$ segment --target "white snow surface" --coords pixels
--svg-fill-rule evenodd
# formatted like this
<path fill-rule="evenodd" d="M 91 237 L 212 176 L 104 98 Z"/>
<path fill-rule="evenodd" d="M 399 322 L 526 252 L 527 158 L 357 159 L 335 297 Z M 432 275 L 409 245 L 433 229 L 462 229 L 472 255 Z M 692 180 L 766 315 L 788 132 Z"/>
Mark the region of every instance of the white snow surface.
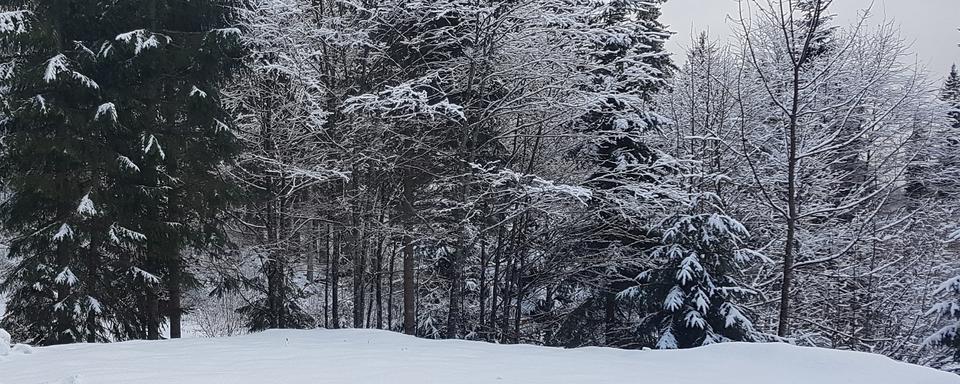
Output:
<path fill-rule="evenodd" d="M 384 331 L 362 330 L 277 330 L 228 338 L 186 339 L 160 341 L 137 341 L 109 344 L 80 344 L 35 348 L 32 354 L 13 354 L 0 361 L 0 384 L 63 383 L 103 384 L 154 383 L 205 384 L 323 383 L 460 384 L 500 383 L 510 384 L 607 383 L 718 384 L 960 384 L 960 376 L 923 367 L 897 362 L 878 355 L 801 347 L 782 344 L 719 344 L 691 350 L 658 350 L 632 351 L 603 348 L 566 349 L 519 345 L 498 345 L 479 342 L 426 340 Z"/>

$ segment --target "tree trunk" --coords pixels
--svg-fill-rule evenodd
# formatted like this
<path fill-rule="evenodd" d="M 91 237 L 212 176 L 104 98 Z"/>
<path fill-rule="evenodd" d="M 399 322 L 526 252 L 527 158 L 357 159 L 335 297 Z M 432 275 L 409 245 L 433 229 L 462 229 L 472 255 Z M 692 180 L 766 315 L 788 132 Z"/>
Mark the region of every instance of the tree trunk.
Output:
<path fill-rule="evenodd" d="M 362 328 L 364 316 L 364 291 L 363 286 L 364 282 L 365 262 L 365 249 L 363 237 L 363 224 L 359 224 L 359 226 L 353 230 L 354 234 L 353 245 L 355 246 L 353 268 L 354 268 L 353 285 L 353 328 Z M 354 222 L 356 225 L 359 220 L 355 218 Z"/>
<path fill-rule="evenodd" d="M 379 240 L 375 256 L 375 289 L 376 315 L 376 329 L 383 329 L 382 281 L 382 255 L 384 247 L 383 240 Z"/>
<path fill-rule="evenodd" d="M 393 310 L 394 288 L 394 276 L 395 266 L 396 246 L 392 245 L 391 247 L 389 264 L 388 269 L 388 292 L 387 315 L 387 328 L 393 330 Z"/>
<path fill-rule="evenodd" d="M 159 340 L 159 299 L 155 287 L 149 287 L 146 300 L 147 318 L 147 340 Z"/>
<path fill-rule="evenodd" d="M 501 276 L 502 250 L 503 232 L 504 230 L 502 226 L 498 229 L 497 242 L 497 246 L 494 255 L 494 268 L 492 280 L 492 292 L 490 308 L 489 331 L 491 336 L 496 335 L 497 325 L 498 296 Z"/>
<path fill-rule="evenodd" d="M 607 291 L 603 293 L 604 301 L 604 346 L 613 346 L 611 342 L 614 338 L 613 333 L 615 329 L 616 305 L 615 295 L 612 291 L 612 287 L 608 285 L 605 290 Z"/>
<path fill-rule="evenodd" d="M 403 250 L 402 270 L 403 276 L 403 325 L 404 333 L 410 335 L 415 335 L 416 331 L 415 315 L 414 256 L 414 248 L 412 236 L 404 235 L 403 240 L 404 245 Z"/>
<path fill-rule="evenodd" d="M 514 338 L 513 342 L 516 344 L 520 344 L 521 334 L 520 330 L 521 323 L 523 298 L 524 290 L 522 284 L 522 279 L 525 266 L 525 246 L 521 245 L 524 250 L 519 256 L 519 268 L 515 271 L 516 279 L 515 285 L 516 295 L 516 301 L 514 323 Z"/>
<path fill-rule="evenodd" d="M 487 265 L 488 263 L 486 251 L 486 239 L 481 237 L 480 246 L 480 266 L 479 289 L 479 306 L 478 327 L 480 332 L 483 333 L 483 325 L 485 320 L 486 298 L 487 283 L 486 274 Z"/>
<path fill-rule="evenodd" d="M 459 328 L 461 321 L 462 283 L 462 260 L 465 258 L 464 253 L 463 244 L 453 252 L 451 263 L 451 283 L 449 291 L 448 316 L 446 334 L 446 338 L 451 339 L 456 339 L 459 335 Z"/>
<path fill-rule="evenodd" d="M 320 256 L 322 254 L 320 238 L 320 224 L 318 220 L 311 220 L 311 230 L 308 239 L 312 242 L 314 253 L 307 252 L 306 263 L 307 270 L 306 275 L 307 281 L 310 285 L 315 282 L 315 277 L 316 261 Z"/>
<path fill-rule="evenodd" d="M 334 247 L 335 251 L 331 256 L 331 279 L 330 283 L 331 287 L 331 328 L 336 329 L 340 328 L 339 305 L 339 261 L 342 250 L 342 242 L 341 235 L 337 234 Z"/>
<path fill-rule="evenodd" d="M 500 320 L 501 322 L 500 330 L 501 334 L 501 343 L 506 343 L 509 341 L 508 337 L 509 329 L 511 302 L 512 285 L 516 274 L 515 260 L 508 260 L 506 275 L 501 295 L 501 308 L 502 312 Z"/>
<path fill-rule="evenodd" d="M 182 283 L 182 264 L 180 255 L 178 254 L 173 256 L 171 270 L 167 280 L 168 284 L 168 289 L 169 301 L 167 308 L 169 320 L 170 334 L 170 338 L 174 339 L 182 337 L 181 326 L 182 313 L 181 302 L 182 291 L 181 287 Z"/>
<path fill-rule="evenodd" d="M 796 229 L 797 213 L 797 161 L 797 136 L 800 89 L 800 74 L 802 61 L 802 57 L 795 66 L 793 72 L 793 92 L 792 107 L 788 129 L 789 139 L 787 187 L 787 230 L 784 253 L 783 272 L 778 322 L 778 336 L 786 337 L 789 331 L 790 311 L 790 290 L 792 286 Z"/>
<path fill-rule="evenodd" d="M 331 260 L 333 253 L 333 235 L 332 224 L 327 224 L 327 229 L 323 245 L 325 250 L 324 261 L 325 265 L 324 272 L 325 273 L 323 310 L 324 312 L 324 328 L 329 328 L 330 326 L 329 318 L 330 312 L 330 306 L 329 302 L 330 298 L 330 284 L 332 279 L 331 268 Z"/>

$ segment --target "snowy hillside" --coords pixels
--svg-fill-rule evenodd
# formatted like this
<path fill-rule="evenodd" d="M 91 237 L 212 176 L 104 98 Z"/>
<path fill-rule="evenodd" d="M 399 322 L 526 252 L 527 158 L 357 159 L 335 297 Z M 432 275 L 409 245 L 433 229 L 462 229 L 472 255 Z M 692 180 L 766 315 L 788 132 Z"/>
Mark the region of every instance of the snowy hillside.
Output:
<path fill-rule="evenodd" d="M 100 345 L 78 344 L 34 349 L 32 354 L 13 354 L 0 358 L 0 384 L 130 384 L 164 383 L 195 384 L 335 383 L 450 384 L 510 383 L 520 384 L 596 383 L 619 383 L 810 384 L 943 384 L 960 383 L 960 377 L 931 369 L 896 362 L 878 355 L 796 347 L 780 344 L 722 344 L 691 350 L 667 351 L 629 351 L 600 348 L 570 350 L 529 346 L 504 346 L 475 342 L 422 340 L 390 332 L 363 330 L 328 330 L 302 331 L 284 330 L 230 338 L 208 339 L 186 339 L 156 342 L 140 341 Z"/>

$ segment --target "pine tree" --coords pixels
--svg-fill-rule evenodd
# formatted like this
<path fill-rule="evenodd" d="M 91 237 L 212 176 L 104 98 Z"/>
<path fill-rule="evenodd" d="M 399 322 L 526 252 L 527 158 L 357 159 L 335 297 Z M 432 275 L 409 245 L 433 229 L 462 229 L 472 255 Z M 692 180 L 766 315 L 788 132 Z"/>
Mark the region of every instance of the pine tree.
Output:
<path fill-rule="evenodd" d="M 754 292 L 737 281 L 736 277 L 747 262 L 761 256 L 743 247 L 749 236 L 745 228 L 731 217 L 717 213 L 702 213 L 679 216 L 669 221 L 659 244 L 652 252 L 656 265 L 638 276 L 639 284 L 621 293 L 621 297 L 637 302 L 644 317 L 637 328 L 638 339 L 650 346 L 660 349 L 688 348 L 727 341 L 757 341 L 759 337 L 745 311 L 737 301 Z"/>
<path fill-rule="evenodd" d="M 180 254 L 188 246 L 202 248 L 217 239 L 217 212 L 225 205 L 227 186 L 216 171 L 235 151 L 229 119 L 220 106 L 218 88 L 234 71 L 238 30 L 229 28 L 231 4 L 218 1 L 147 0 L 106 3 L 89 0 L 59 0 L 46 2 L 24 2 L 21 8 L 1 14 L 0 27 L 12 70 L 3 82 L 12 106 L 2 128 L 8 133 L 0 174 L 13 196 L 0 210 L 4 228 L 14 233 L 9 256 L 20 263 L 3 287 L 13 292 L 6 322 L 21 326 L 26 339 L 39 344 L 158 337 L 163 315 L 179 318 L 179 289 L 187 277 Z"/>

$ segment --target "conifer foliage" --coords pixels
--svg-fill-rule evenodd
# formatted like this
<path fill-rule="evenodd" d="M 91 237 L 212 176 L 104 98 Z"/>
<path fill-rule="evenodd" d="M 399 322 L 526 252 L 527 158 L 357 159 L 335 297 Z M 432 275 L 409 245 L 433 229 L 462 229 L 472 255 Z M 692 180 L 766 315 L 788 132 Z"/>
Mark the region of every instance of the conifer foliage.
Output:
<path fill-rule="evenodd" d="M 227 190 L 216 169 L 235 152 L 229 118 L 220 107 L 217 88 L 235 72 L 239 30 L 230 28 L 231 6 L 228 1 L 151 0 L 112 2 L 81 0 L 19 1 L 0 12 L 4 75 L 0 80 L 9 108 L 0 124 L 6 135 L 0 158 L 0 176 L 11 196 L 0 208 L 3 228 L 12 235 L 9 256 L 18 263 L 2 287 L 13 294 L 3 323 L 28 342 L 46 344 L 133 338 L 158 338 L 163 316 L 178 322 L 180 282 L 186 281 L 180 257 L 187 246 L 204 247 L 217 239 L 216 217 L 226 202 Z"/>
<path fill-rule="evenodd" d="M 925 340 L 927 345 L 940 346 L 948 348 L 953 351 L 954 359 L 960 359 L 960 276 L 956 276 L 942 283 L 938 288 L 936 292 L 945 296 L 945 300 L 938 303 L 932 307 L 928 314 L 937 316 L 943 322 L 943 326 Z"/>
<path fill-rule="evenodd" d="M 621 298 L 631 298 L 641 307 L 639 313 L 645 314 L 637 329 L 638 337 L 659 349 L 688 348 L 728 341 L 757 341 L 759 335 L 739 302 L 754 292 L 736 279 L 749 262 L 764 258 L 744 246 L 750 235 L 741 224 L 727 215 L 709 212 L 681 215 L 667 221 L 659 244 L 651 253 L 656 260 L 655 265 L 637 276 L 639 284 L 620 293 Z"/>
<path fill-rule="evenodd" d="M 945 84 L 940 98 L 946 103 L 949 110 L 948 115 L 950 119 L 951 127 L 960 129 L 960 72 L 959 74 L 956 64 L 951 69 Z"/>
<path fill-rule="evenodd" d="M 942 300 L 936 303 L 926 314 L 934 317 L 941 326 L 924 341 L 926 345 L 942 347 L 952 351 L 954 360 L 960 360 L 960 274 L 946 280 L 936 289 L 935 293 L 940 295 Z M 956 197 L 957 188 L 952 187 L 956 182 L 957 169 L 960 165 L 957 152 L 958 138 L 954 135 L 947 135 L 944 139 L 946 148 L 940 151 L 939 165 L 948 176 L 941 184 L 940 192 L 952 197 Z M 955 130 L 960 129 L 960 78 L 956 66 L 953 66 L 942 91 L 940 97 L 948 109 L 948 132 L 956 134 Z M 951 234 L 951 240 L 956 241 L 960 236 L 960 231 Z"/>

